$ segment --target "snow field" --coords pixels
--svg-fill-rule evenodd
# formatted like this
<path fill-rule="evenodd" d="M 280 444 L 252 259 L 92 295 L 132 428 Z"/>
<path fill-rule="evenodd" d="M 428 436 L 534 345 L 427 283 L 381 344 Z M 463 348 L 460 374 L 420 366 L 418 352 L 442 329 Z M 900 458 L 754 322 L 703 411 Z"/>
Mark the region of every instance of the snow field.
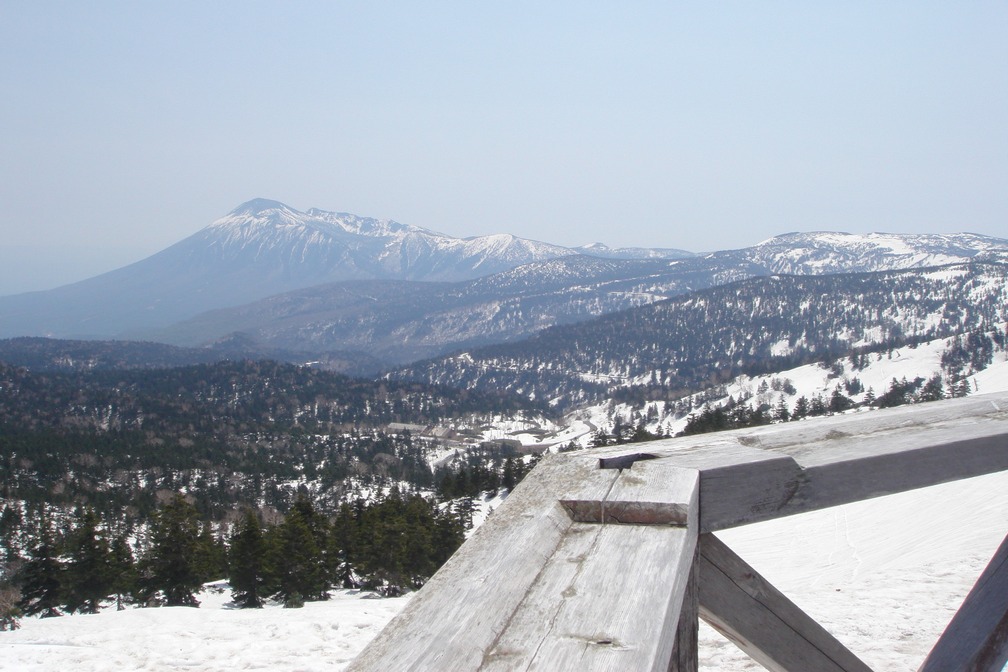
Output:
<path fill-rule="evenodd" d="M 724 531 L 717 534 L 736 552 L 878 672 L 916 670 L 1008 531 L 1008 473 L 999 473 Z M 201 608 L 131 609 L 49 619 L 24 619 L 21 631 L 0 633 L 0 670 L 34 672 L 63 669 L 85 672 L 112 670 L 274 670 L 278 672 L 341 671 L 405 604 L 410 597 L 382 599 L 357 591 L 339 591 L 327 602 L 309 603 L 302 609 L 237 610 L 229 608 L 230 596 L 218 586 L 203 593 Z M 763 669 L 706 625 L 701 625 L 701 669 L 731 672 Z"/>
<path fill-rule="evenodd" d="M 0 671 L 45 672 L 62 669 L 77 672 L 190 669 L 211 672 L 237 670 L 274 670 L 285 672 L 341 671 L 405 604 L 409 598 L 379 598 L 356 591 L 339 591 L 327 602 L 306 603 L 303 609 L 284 609 L 278 606 L 247 610 L 229 608 L 230 594 L 219 589 L 202 593 L 200 608 L 168 607 L 145 609 L 107 610 L 97 615 L 78 615 L 46 619 L 24 619 L 21 630 L 0 633 Z"/>

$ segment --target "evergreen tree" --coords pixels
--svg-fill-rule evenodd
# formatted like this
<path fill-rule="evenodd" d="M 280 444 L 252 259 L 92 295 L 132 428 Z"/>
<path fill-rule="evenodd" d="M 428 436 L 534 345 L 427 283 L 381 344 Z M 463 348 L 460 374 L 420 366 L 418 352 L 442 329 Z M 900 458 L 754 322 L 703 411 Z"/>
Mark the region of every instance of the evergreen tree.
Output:
<path fill-rule="evenodd" d="M 837 385 L 832 393 L 829 405 L 830 412 L 835 413 L 840 413 L 853 407 L 854 403 L 850 398 L 843 394 L 839 385 Z"/>
<path fill-rule="evenodd" d="M 69 612 L 80 611 L 92 614 L 98 613 L 101 600 L 105 599 L 111 592 L 113 580 L 112 558 L 109 544 L 105 534 L 99 530 L 99 518 L 91 507 L 78 508 L 75 524 L 65 543 L 68 559 L 65 570 L 64 607 Z"/>
<path fill-rule="evenodd" d="M 136 588 L 137 576 L 134 556 L 130 547 L 125 533 L 120 533 L 113 538 L 110 549 L 111 593 L 116 597 L 117 610 L 123 610 L 123 599 L 134 592 Z"/>
<path fill-rule="evenodd" d="M 349 504 L 345 502 L 340 505 L 333 522 L 326 554 L 326 560 L 329 577 L 332 584 L 338 584 L 345 588 L 351 588 L 357 585 L 354 573 L 354 564 L 357 560 L 358 528 L 360 524 L 356 509 Z"/>
<path fill-rule="evenodd" d="M 781 396 L 774 411 L 774 419 L 775 419 L 781 422 L 787 422 L 790 418 L 790 412 L 784 396 Z"/>
<path fill-rule="evenodd" d="M 289 606 L 298 606 L 305 600 L 322 599 L 328 587 L 322 553 L 303 514 L 297 509 L 292 509 L 283 522 L 271 531 L 270 565 L 274 573 L 274 586 L 279 597 Z"/>
<path fill-rule="evenodd" d="M 944 399 L 945 395 L 941 375 L 936 373 L 933 377 L 926 382 L 921 390 L 919 397 L 919 401 L 935 401 Z"/>
<path fill-rule="evenodd" d="M 505 459 L 502 475 L 501 484 L 503 488 L 509 492 L 513 489 L 517 481 L 516 476 L 515 461 L 513 457 L 510 456 Z M 566 450 L 571 450 L 574 448 L 569 448 Z M 573 440 L 570 444 L 574 444 Z"/>
<path fill-rule="evenodd" d="M 0 549 L 2 553 L 0 561 L 14 562 L 20 559 L 20 553 L 21 549 L 19 539 L 22 523 L 21 510 L 7 503 L 0 514 Z"/>
<path fill-rule="evenodd" d="M 229 581 L 234 601 L 244 608 L 261 608 L 266 574 L 265 560 L 266 556 L 266 545 L 258 518 L 251 509 L 246 509 L 241 520 L 232 532 L 230 540 Z"/>
<path fill-rule="evenodd" d="M 166 606 L 199 606 L 194 594 L 200 588 L 201 580 L 198 563 L 200 527 L 196 510 L 181 494 L 177 494 L 157 512 L 151 523 L 151 546 L 144 559 L 141 580 L 148 593 L 163 591 Z"/>
<path fill-rule="evenodd" d="M 40 522 L 37 540 L 22 571 L 21 599 L 18 606 L 25 615 L 33 615 L 40 614 L 44 617 L 59 616 L 58 606 L 62 603 L 63 591 L 63 566 L 59 559 L 59 551 L 53 536 L 51 525 L 47 516 Z"/>
<path fill-rule="evenodd" d="M 641 420 L 636 426 L 632 435 L 629 441 L 632 443 L 645 442 L 655 440 L 657 437 L 647 430 L 644 420 Z"/>
<path fill-rule="evenodd" d="M 203 522 L 200 526 L 200 532 L 194 561 L 201 583 L 219 579 L 228 575 L 227 558 L 227 551 L 226 546 L 221 539 L 214 537 L 212 527 L 209 522 Z"/>

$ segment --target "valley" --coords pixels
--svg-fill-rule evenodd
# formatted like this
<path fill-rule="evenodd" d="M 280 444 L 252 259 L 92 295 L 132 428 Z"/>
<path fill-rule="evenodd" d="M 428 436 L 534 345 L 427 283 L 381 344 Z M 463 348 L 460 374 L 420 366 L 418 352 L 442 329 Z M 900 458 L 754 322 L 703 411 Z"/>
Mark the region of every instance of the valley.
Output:
<path fill-rule="evenodd" d="M 500 236 L 461 240 L 387 221 L 251 201 L 163 254 L 99 278 L 32 296 L 0 297 L 0 440 L 2 587 L 26 615 L 110 609 L 111 603 L 185 604 L 199 582 L 173 587 L 161 574 L 166 519 L 179 515 L 190 532 L 199 581 L 227 578 L 237 606 L 325 601 L 339 588 L 396 595 L 419 587 L 544 454 L 843 413 L 1008 389 L 1008 241 L 969 234 L 930 236 L 820 233 L 782 235 L 753 247 L 699 255 L 676 250 L 565 248 Z M 46 566 L 76 576 L 86 547 L 120 552 L 115 578 L 82 606 L 75 582 L 45 589 Z"/>

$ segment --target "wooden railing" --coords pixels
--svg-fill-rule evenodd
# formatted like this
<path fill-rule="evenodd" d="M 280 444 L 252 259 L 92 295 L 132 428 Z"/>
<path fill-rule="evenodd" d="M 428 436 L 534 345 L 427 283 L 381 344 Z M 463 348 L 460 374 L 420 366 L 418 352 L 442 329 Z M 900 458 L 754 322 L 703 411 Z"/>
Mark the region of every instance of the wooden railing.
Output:
<path fill-rule="evenodd" d="M 869 667 L 711 533 L 717 530 L 1008 469 L 1008 395 L 987 395 L 893 409 L 551 456 L 540 464 L 348 668 L 357 671 L 625 670 L 696 671 L 698 617 L 703 619 L 768 669 L 791 672 L 868 671 Z M 920 669 L 924 672 L 975 670 L 1000 672 L 1008 659 L 1008 537 Z"/>

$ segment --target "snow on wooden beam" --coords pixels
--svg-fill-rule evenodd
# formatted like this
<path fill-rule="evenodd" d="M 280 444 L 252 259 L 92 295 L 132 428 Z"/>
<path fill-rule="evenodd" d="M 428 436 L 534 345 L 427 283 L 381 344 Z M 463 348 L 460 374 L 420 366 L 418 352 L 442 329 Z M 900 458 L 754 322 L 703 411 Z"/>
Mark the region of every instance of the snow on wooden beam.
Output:
<path fill-rule="evenodd" d="M 1008 661 L 1008 537 L 1006 537 L 983 573 L 927 658 L 918 672 L 1001 672 Z"/>
<path fill-rule="evenodd" d="M 870 668 L 730 549 L 713 534 L 703 534 L 700 538 L 698 563 L 700 616 L 728 639 L 771 672 L 871 672 Z"/>

